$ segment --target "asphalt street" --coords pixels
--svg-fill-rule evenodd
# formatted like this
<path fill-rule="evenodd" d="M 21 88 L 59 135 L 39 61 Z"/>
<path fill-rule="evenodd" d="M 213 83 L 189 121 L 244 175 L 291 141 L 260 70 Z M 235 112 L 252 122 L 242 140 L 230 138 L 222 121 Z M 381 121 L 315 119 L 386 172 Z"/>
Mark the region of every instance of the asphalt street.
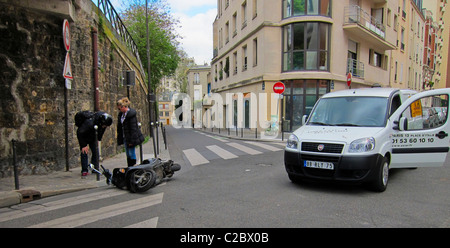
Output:
<path fill-rule="evenodd" d="M 295 184 L 289 180 L 283 165 L 283 144 L 279 142 L 257 142 L 263 146 L 243 140 L 230 139 L 187 129 L 170 128 L 167 133 L 171 159 L 181 164 L 182 169 L 170 179 L 144 193 L 134 194 L 109 186 L 46 198 L 8 208 L 0 209 L 0 227 L 131 227 L 186 228 L 280 228 L 315 227 L 355 228 L 366 227 L 450 227 L 450 165 L 448 160 L 444 167 L 434 168 L 405 169 L 391 170 L 388 189 L 382 193 L 374 193 L 361 186 L 311 182 Z M 192 156 L 203 156 L 203 163 L 192 165 L 195 160 Z"/>

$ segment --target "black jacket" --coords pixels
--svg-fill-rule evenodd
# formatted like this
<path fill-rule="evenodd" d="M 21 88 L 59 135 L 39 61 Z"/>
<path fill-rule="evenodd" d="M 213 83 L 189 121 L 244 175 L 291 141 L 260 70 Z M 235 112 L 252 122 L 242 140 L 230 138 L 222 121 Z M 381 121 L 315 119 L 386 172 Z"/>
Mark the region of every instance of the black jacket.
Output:
<path fill-rule="evenodd" d="M 104 113 L 105 112 L 98 112 L 96 113 L 95 113 L 94 117 L 85 120 L 82 124 L 77 130 L 77 137 L 79 142 L 80 148 L 80 149 L 87 146 L 89 144 L 93 144 L 95 141 L 95 131 L 94 126 L 98 124 L 98 141 L 101 141 L 103 135 L 106 129 L 107 128 L 103 128 L 97 123 L 99 123 L 98 118 L 100 115 Z"/>
<path fill-rule="evenodd" d="M 124 121 L 122 125 L 121 118 L 123 113 L 119 112 L 118 116 L 117 133 L 117 141 L 118 145 L 122 145 L 125 141 L 123 139 L 125 135 L 126 145 L 134 147 L 141 144 L 145 139 L 140 130 L 138 126 L 138 122 L 136 116 L 137 114 L 135 110 L 130 108 L 126 115 L 126 116 Z"/>

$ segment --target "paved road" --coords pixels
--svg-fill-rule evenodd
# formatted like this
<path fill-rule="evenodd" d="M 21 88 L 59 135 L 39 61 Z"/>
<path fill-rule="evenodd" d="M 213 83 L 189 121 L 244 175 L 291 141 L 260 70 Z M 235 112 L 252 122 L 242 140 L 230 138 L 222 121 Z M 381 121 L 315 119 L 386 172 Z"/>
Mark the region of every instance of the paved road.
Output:
<path fill-rule="evenodd" d="M 284 169 L 282 145 L 277 142 L 252 143 L 208 135 L 188 129 L 168 129 L 171 158 L 183 165 L 182 169 L 170 180 L 142 194 L 133 194 L 111 187 L 106 187 L 42 199 L 10 208 L 0 209 L 0 227 L 189 227 L 255 227 L 259 228 L 294 227 L 450 227 L 450 166 L 448 161 L 444 167 L 410 170 L 392 170 L 388 190 L 382 193 L 374 193 L 360 186 L 317 183 L 294 184 L 290 182 Z"/>

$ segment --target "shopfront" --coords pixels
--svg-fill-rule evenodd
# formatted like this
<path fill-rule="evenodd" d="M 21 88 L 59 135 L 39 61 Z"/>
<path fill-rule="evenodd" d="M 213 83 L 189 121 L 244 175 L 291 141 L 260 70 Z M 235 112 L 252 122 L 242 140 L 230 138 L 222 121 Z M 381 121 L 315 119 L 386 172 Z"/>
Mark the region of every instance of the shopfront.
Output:
<path fill-rule="evenodd" d="M 303 115 L 309 115 L 317 100 L 323 95 L 330 91 L 330 80 L 304 79 L 297 79 L 295 80 L 288 80 L 284 81 L 285 89 L 283 100 L 283 108 L 284 126 L 283 131 L 288 132 L 292 132 L 301 126 Z"/>

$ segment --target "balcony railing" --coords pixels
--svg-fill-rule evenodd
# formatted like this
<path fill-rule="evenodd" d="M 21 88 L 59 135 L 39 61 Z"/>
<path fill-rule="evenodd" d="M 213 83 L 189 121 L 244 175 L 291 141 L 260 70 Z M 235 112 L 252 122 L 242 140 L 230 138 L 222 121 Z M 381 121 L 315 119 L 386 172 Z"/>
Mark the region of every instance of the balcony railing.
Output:
<path fill-rule="evenodd" d="M 344 23 L 347 24 L 357 23 L 358 24 L 365 29 L 370 31 L 378 36 L 383 39 L 385 39 L 385 27 L 382 23 L 382 22 L 363 10 L 359 6 L 355 5 L 350 5 L 352 6 L 346 6 L 345 9 L 345 13 L 344 17 L 345 17 Z"/>
<path fill-rule="evenodd" d="M 364 78 L 364 63 L 354 59 L 348 58 L 347 63 L 347 75 L 349 72 L 352 73 L 352 76 L 360 78 Z"/>
<path fill-rule="evenodd" d="M 131 51 L 136 57 L 143 74 L 144 72 L 143 67 L 140 58 L 138 48 L 131 35 L 126 28 L 126 27 L 120 18 L 118 14 L 109 0 L 98 0 L 97 6 L 101 12 L 102 11 L 106 18 L 119 36 L 120 36 L 122 40 Z"/>

